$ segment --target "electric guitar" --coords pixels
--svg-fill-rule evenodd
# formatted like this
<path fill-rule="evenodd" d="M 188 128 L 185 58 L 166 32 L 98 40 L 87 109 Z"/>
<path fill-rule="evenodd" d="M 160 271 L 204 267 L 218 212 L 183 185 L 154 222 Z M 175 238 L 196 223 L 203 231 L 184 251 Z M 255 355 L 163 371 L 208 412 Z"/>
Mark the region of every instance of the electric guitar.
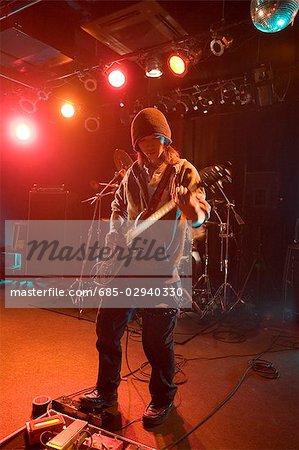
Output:
<path fill-rule="evenodd" d="M 125 246 L 131 247 L 135 240 L 177 206 L 174 200 L 170 200 L 157 211 L 149 215 L 147 209 L 141 212 L 134 222 L 134 226 L 124 234 L 124 238 Z M 201 178 L 201 182 L 194 184 L 189 190 L 194 193 L 199 187 L 209 188 L 213 188 L 217 183 L 232 182 L 231 171 L 226 165 L 216 165 L 207 167 L 199 172 Z M 120 261 L 113 257 L 107 261 L 98 262 L 93 268 L 92 272 L 92 276 L 95 283 L 101 286 L 107 286 L 116 276 L 123 265 L 123 261 Z"/>

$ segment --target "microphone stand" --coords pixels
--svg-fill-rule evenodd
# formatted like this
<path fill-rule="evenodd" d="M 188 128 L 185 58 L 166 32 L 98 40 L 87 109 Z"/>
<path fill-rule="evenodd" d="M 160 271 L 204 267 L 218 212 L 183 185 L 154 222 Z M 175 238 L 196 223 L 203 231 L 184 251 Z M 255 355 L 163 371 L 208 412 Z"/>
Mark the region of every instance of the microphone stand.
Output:
<path fill-rule="evenodd" d="M 122 174 L 123 170 L 119 170 L 121 171 L 115 172 L 114 176 L 100 192 L 95 194 L 94 196 L 82 201 L 82 203 L 89 202 L 91 205 L 94 204 L 93 216 L 88 230 L 86 248 L 89 248 L 92 236 L 92 232 L 95 221 L 97 216 L 97 229 L 96 233 L 98 240 L 101 232 L 100 224 L 101 218 L 101 201 L 103 197 L 109 195 L 114 194 L 115 190 L 107 192 L 108 189 L 114 184 L 118 177 Z M 76 279 L 74 283 L 69 287 L 74 289 L 74 285 L 77 284 L 77 288 L 75 291 L 83 292 L 84 283 L 83 279 L 87 260 L 83 259 L 81 268 L 80 277 Z M 79 320 L 82 316 L 83 312 L 84 299 L 83 295 L 75 295 L 72 299 L 73 303 L 78 305 L 79 311 Z"/>
<path fill-rule="evenodd" d="M 227 311 L 228 301 L 228 293 L 231 292 L 235 296 L 236 300 L 233 304 L 228 310 L 229 311 L 231 310 L 240 302 L 244 304 L 245 303 L 234 288 L 228 281 L 229 263 L 229 239 L 234 235 L 230 231 L 231 211 L 234 215 L 235 219 L 239 225 L 244 225 L 245 223 L 239 214 L 236 212 L 234 203 L 230 202 L 223 189 L 219 181 L 217 184 L 217 186 L 220 191 L 226 202 L 227 215 L 226 216 L 226 222 L 220 221 L 221 254 L 221 266 L 220 270 L 224 272 L 224 280 L 216 292 L 212 300 L 213 303 L 218 297 L 220 299 L 220 303 L 223 311 Z"/>

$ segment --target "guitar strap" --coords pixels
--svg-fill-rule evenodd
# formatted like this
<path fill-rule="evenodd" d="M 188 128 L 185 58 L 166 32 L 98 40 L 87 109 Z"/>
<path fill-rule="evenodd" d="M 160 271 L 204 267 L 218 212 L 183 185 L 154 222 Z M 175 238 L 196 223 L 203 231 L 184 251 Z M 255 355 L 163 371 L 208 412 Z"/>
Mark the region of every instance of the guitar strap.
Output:
<path fill-rule="evenodd" d="M 146 205 L 147 208 L 149 204 L 149 196 L 146 179 L 145 177 L 144 170 L 143 172 L 138 164 L 137 167 L 135 169 L 135 173 L 139 181 L 141 188 L 141 193 L 144 205 Z"/>
<path fill-rule="evenodd" d="M 148 206 L 148 211 L 149 215 L 155 212 L 156 211 L 163 192 L 165 189 L 170 180 L 171 173 L 173 172 L 173 165 L 169 164 L 168 164 L 157 187 L 155 191 L 152 196 Z"/>

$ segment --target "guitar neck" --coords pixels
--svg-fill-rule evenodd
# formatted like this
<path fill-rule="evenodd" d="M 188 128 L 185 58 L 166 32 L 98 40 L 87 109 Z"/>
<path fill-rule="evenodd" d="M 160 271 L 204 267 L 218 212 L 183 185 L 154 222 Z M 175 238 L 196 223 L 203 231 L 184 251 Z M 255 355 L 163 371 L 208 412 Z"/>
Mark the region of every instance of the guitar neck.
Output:
<path fill-rule="evenodd" d="M 140 223 L 135 229 L 131 230 L 127 233 L 127 243 L 129 244 L 137 237 L 149 228 L 156 222 L 159 220 L 176 207 L 176 203 L 172 200 L 170 200 L 170 201 L 163 205 L 159 210 L 152 214 L 145 220 Z"/>

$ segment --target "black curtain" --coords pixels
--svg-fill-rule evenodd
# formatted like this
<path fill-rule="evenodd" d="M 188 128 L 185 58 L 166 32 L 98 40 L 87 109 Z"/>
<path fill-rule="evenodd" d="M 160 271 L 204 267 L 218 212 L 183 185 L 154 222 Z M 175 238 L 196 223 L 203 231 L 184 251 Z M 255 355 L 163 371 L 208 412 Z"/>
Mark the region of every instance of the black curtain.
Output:
<path fill-rule="evenodd" d="M 296 219 L 299 215 L 298 197 L 299 192 L 298 171 L 299 160 L 298 129 L 298 118 L 296 105 L 291 102 L 272 105 L 264 108 L 253 107 L 245 110 L 240 109 L 222 114 L 206 115 L 186 120 L 181 119 L 181 126 L 184 130 L 183 155 L 199 169 L 211 165 L 228 161 L 232 162 L 233 178 L 232 186 L 226 185 L 225 190 L 230 200 L 235 203 L 237 211 L 245 221 L 245 226 L 240 226 L 232 217 L 232 230 L 234 234 L 230 244 L 230 254 L 233 279 L 240 287 L 252 265 L 254 265 L 248 285 L 272 295 L 280 295 L 283 268 L 287 247 L 293 240 Z M 220 249 L 219 228 L 210 226 L 212 260 L 211 265 L 215 272 L 219 267 Z M 221 217 L 225 219 L 225 205 L 218 206 Z M 221 193 L 208 193 L 208 197 L 222 199 Z M 211 221 L 218 221 L 214 212 L 211 217 Z M 261 281 L 258 277 L 262 279 L 264 286 L 260 286 Z M 176 131 L 181 127 L 175 126 Z"/>

